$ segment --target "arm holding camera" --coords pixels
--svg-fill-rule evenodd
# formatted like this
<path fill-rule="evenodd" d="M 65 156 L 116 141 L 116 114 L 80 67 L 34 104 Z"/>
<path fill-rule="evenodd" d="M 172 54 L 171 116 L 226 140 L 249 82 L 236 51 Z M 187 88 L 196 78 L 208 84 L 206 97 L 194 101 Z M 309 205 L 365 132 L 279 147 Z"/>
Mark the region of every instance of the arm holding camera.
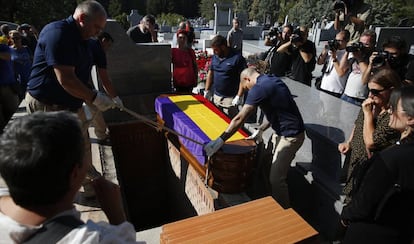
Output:
<path fill-rule="evenodd" d="M 291 40 L 289 41 L 288 41 L 285 43 L 279 46 L 276 51 L 281 53 L 285 53 L 290 54 L 289 49 L 289 48 L 292 44 Z"/>
<path fill-rule="evenodd" d="M 349 55 L 349 52 L 346 51 L 339 63 L 339 68 L 336 70 L 339 76 L 341 77 L 347 74 L 348 70 L 349 70 L 351 65 L 348 59 Z"/>
<path fill-rule="evenodd" d="M 328 51 L 325 47 L 325 49 L 323 49 L 321 53 L 318 57 L 317 60 L 317 64 L 319 65 L 323 65 L 326 61 L 327 56 L 328 58 L 328 53 L 329 49 Z"/>
<path fill-rule="evenodd" d="M 369 60 L 369 62 L 365 70 L 362 74 L 361 80 L 363 84 L 367 84 L 371 75 L 372 75 L 373 63 L 374 58 L 376 57 L 378 53 L 377 52 L 373 52 L 370 57 Z"/>

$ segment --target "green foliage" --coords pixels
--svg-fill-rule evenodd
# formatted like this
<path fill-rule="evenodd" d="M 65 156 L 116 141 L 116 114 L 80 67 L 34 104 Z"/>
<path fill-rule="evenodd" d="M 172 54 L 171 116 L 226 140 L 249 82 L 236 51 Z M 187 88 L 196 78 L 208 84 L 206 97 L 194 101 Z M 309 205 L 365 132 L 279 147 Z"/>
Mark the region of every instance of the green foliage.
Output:
<path fill-rule="evenodd" d="M 113 20 L 114 19 L 121 24 L 122 27 L 126 30 L 130 27 L 130 23 L 127 20 L 127 14 L 125 13 L 120 14 L 115 16 L 113 16 Z"/>
<path fill-rule="evenodd" d="M 373 7 L 370 19 L 367 22 L 368 25 L 383 26 L 395 26 L 399 23 L 401 19 L 407 18 L 409 27 L 410 26 L 414 25 L 414 9 L 412 0 L 392 0 L 388 1 L 378 0 L 367 0 L 364 2 L 371 4 Z M 289 1 L 285 4 L 280 4 L 280 9 L 279 22 L 287 15 L 289 16 L 289 22 L 300 24 L 305 24 L 310 25 L 313 19 L 320 21 L 324 16 L 329 20 L 333 20 L 334 14 L 332 10 L 332 2 L 321 0 L 316 1 L 304 0 L 299 0 L 297 1 Z"/>
<path fill-rule="evenodd" d="M 161 15 L 157 16 L 157 22 L 164 25 L 173 26 L 178 26 L 178 25 L 181 21 L 185 20 L 185 17 L 181 15 L 173 13 L 166 13 L 168 14 L 162 13 Z"/>
<path fill-rule="evenodd" d="M 174 3 L 173 1 L 163 0 L 147 0 L 147 13 L 155 15 L 157 15 L 161 13 L 169 13 L 174 11 Z"/>
<path fill-rule="evenodd" d="M 234 8 L 234 12 L 238 13 L 243 12 L 249 13 L 248 12 L 250 11 L 250 7 L 253 1 L 254 0 L 234 0 L 233 3 Z"/>
<path fill-rule="evenodd" d="M 250 19 L 255 21 L 260 22 L 264 19 L 264 17 L 261 13 L 259 9 L 260 0 L 253 0 L 253 1 L 250 8 L 249 17 Z"/>
<path fill-rule="evenodd" d="M 114 18 L 116 18 L 113 16 L 118 16 L 122 14 L 122 5 L 120 0 L 112 0 L 109 2 L 108 11 L 108 15 Z"/>
<path fill-rule="evenodd" d="M 201 16 L 207 19 L 208 20 L 210 20 L 214 19 L 214 3 L 232 3 L 232 0 L 201 0 L 199 7 L 200 12 Z"/>
<path fill-rule="evenodd" d="M 26 0 L 11 0 L 7 1 L 2 1 L 2 5 L 0 13 L 0 19 L 20 24 L 24 23 L 28 23 L 34 26 L 39 30 L 46 24 L 54 20 L 57 20 L 65 18 L 72 14 L 77 4 L 77 2 L 73 0 L 47 1 L 49 0 L 24 1 Z"/>

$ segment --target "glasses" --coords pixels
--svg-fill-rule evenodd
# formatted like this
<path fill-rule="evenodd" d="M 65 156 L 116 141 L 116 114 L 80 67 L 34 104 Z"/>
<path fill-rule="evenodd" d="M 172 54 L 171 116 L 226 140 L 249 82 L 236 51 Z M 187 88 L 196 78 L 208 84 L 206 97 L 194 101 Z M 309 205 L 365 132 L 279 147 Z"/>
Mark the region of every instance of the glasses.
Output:
<path fill-rule="evenodd" d="M 337 39 L 335 41 L 339 42 L 343 42 L 345 40 L 341 40 Z"/>
<path fill-rule="evenodd" d="M 382 92 L 386 90 L 388 90 L 388 88 L 384 88 L 384 89 L 379 90 L 381 89 L 369 89 L 369 91 L 372 95 L 377 96 Z"/>

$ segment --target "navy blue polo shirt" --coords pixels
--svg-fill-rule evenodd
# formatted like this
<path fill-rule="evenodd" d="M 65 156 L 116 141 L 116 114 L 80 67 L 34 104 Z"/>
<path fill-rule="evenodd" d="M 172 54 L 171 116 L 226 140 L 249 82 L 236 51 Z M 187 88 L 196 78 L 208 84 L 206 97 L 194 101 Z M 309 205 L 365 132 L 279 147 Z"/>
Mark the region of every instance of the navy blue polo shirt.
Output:
<path fill-rule="evenodd" d="M 289 137 L 295 136 L 304 131 L 304 125 L 302 117 L 296 104 L 286 84 L 278 77 L 271 75 L 260 75 L 257 79 L 256 84 L 249 90 L 245 104 L 247 104 L 260 107 L 273 128 L 278 135 Z"/>
<path fill-rule="evenodd" d="M 240 80 L 240 74 L 247 66 L 246 61 L 242 55 L 231 51 L 227 57 L 220 59 L 217 55 L 213 55 L 210 68 L 214 72 L 214 76 L 213 85 L 215 94 L 224 97 L 232 97 L 236 95 L 238 91 Z"/>
<path fill-rule="evenodd" d="M 9 85 L 13 84 L 17 82 L 14 76 L 14 74 L 13 65 L 11 60 L 8 60 L 0 59 L 0 85 Z M 10 54 L 11 52 L 11 50 L 9 46 L 5 44 L 0 44 L 0 53 L 5 53 Z"/>
<path fill-rule="evenodd" d="M 40 33 L 34 56 L 31 75 L 28 84 L 28 91 L 30 95 L 42 102 L 49 104 L 54 104 L 64 106 L 71 109 L 76 109 L 81 107 L 83 101 L 71 95 L 63 89 L 57 79 L 53 69 L 53 65 L 60 65 L 73 66 L 77 77 L 86 85 L 89 81 L 92 62 L 92 55 L 88 45 L 88 40 L 83 40 L 80 32 L 72 16 L 66 19 L 53 22 L 45 26 Z"/>
<path fill-rule="evenodd" d="M 90 39 L 89 42 L 89 46 L 92 54 L 93 60 L 93 64 L 100 68 L 106 69 L 107 67 L 107 63 L 106 54 L 102 46 L 100 41 L 97 39 Z"/>

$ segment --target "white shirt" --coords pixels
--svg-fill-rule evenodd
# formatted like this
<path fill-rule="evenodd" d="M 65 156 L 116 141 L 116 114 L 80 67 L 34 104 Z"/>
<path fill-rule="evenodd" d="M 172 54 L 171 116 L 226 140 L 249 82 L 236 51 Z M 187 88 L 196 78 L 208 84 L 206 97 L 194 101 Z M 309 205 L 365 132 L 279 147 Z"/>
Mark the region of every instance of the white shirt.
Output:
<path fill-rule="evenodd" d="M 348 78 L 345 89 L 344 94 L 350 97 L 356 98 L 363 99 L 367 98 L 368 92 L 367 84 L 363 84 L 362 81 L 362 71 L 361 71 L 359 66 L 356 61 L 354 61 L 351 66 L 351 71 L 348 77 Z M 348 61 L 349 60 L 354 57 L 352 53 L 351 52 L 349 55 Z"/>
<path fill-rule="evenodd" d="M 87 244 L 98 243 L 136 243 L 136 234 L 133 226 L 128 222 L 124 222 L 119 225 L 114 225 L 104 222 L 100 222 L 96 223 L 90 220 L 89 220 L 84 224 L 74 229 L 65 236 L 60 241 L 56 242 L 60 244 L 73 243 L 83 243 Z M 36 226 L 31 226 L 23 225 L 17 222 L 16 221 L 0 212 L 0 243 L 21 243 L 39 229 L 42 228 L 42 225 Z M 80 219 L 80 212 L 73 208 L 73 209 L 65 211 L 56 216 L 56 217 L 64 215 L 73 215 Z M 0 189 L 0 197 L 8 195 L 7 189 Z"/>
<path fill-rule="evenodd" d="M 335 69 L 333 59 L 331 58 L 332 53 L 330 50 L 328 53 L 328 62 L 326 70 L 322 78 L 321 83 L 321 89 L 332 92 L 340 94 L 342 94 L 345 88 L 345 86 L 348 76 L 348 74 L 344 75 L 345 76 L 340 77 Z M 336 54 L 337 56 L 337 61 L 341 60 L 346 51 L 344 49 L 342 50 L 337 50 Z"/>

